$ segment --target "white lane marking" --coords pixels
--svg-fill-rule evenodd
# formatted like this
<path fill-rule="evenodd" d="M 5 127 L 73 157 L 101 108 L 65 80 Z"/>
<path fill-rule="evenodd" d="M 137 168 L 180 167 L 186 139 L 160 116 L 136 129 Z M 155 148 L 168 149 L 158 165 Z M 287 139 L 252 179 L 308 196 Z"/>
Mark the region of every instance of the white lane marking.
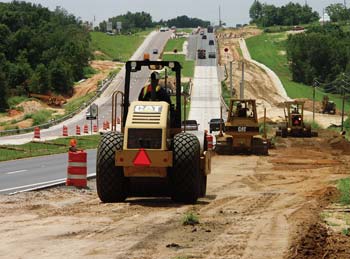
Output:
<path fill-rule="evenodd" d="M 44 184 L 52 183 L 60 181 L 63 181 L 67 179 L 65 178 L 61 178 L 63 179 L 58 179 L 50 181 L 38 183 L 27 185 L 15 187 L 4 189 L 0 190 L 0 192 L 2 192 L 14 190 L 24 188 L 36 186 Z"/>
<path fill-rule="evenodd" d="M 63 179 L 58 179 L 44 182 L 32 184 L 21 186 L 15 187 L 4 189 L 0 189 L 0 193 L 3 192 L 19 189 L 21 189 L 31 187 L 43 185 L 53 183 L 57 183 L 66 181 L 66 178 L 61 178 Z M 95 174 L 88 174 L 87 177 L 91 177 L 96 175 Z"/>
<path fill-rule="evenodd" d="M 20 173 L 28 171 L 29 170 L 17 170 L 19 171 L 15 171 L 4 173 L 8 175 Z"/>

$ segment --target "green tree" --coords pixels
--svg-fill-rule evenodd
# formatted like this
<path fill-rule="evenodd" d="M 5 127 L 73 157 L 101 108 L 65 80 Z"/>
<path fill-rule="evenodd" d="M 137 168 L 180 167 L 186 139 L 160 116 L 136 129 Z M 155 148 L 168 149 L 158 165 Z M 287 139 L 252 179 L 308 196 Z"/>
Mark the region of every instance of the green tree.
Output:
<path fill-rule="evenodd" d="M 342 4 L 338 3 L 336 4 L 332 4 L 326 7 L 326 12 L 329 16 L 332 22 L 335 22 L 349 20 L 350 18 L 350 9 L 348 9 Z"/>
<path fill-rule="evenodd" d="M 49 66 L 49 87 L 54 91 L 58 93 L 71 94 L 72 94 L 73 77 L 72 74 L 70 65 L 66 62 L 61 59 L 57 59 L 57 60 L 52 61 Z"/>
<path fill-rule="evenodd" d="M 250 6 L 249 14 L 251 19 L 253 23 L 256 22 L 257 22 L 262 18 L 262 14 L 263 6 L 258 0 L 255 0 L 251 7 Z"/>
<path fill-rule="evenodd" d="M 30 92 L 35 93 L 40 93 L 45 94 L 51 91 L 52 90 L 49 85 L 48 71 L 45 66 L 44 64 L 39 64 L 36 68 L 30 79 L 29 88 Z"/>

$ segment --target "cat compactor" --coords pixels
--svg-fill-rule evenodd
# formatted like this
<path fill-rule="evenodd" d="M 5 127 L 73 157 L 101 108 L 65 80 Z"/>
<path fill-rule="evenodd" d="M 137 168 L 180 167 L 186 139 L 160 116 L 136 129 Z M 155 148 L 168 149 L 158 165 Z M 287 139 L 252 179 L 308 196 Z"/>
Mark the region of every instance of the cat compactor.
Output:
<path fill-rule="evenodd" d="M 182 132 L 181 125 L 181 65 L 175 61 L 156 61 L 144 60 L 142 61 L 127 61 L 126 66 L 126 72 L 124 92 L 116 92 L 113 96 L 112 109 L 112 125 L 118 114 L 118 107 L 121 107 L 121 125 L 120 132 L 112 126 L 112 131 L 103 135 L 98 148 L 97 157 L 96 179 L 98 196 L 104 202 L 123 202 L 127 197 L 144 196 L 170 196 L 175 202 L 195 203 L 199 197 L 205 196 L 207 180 L 207 176 L 210 172 L 210 152 L 206 150 L 206 136 L 204 132 L 200 139 L 194 135 L 186 132 Z M 130 101 L 132 94 L 136 99 L 137 93 L 130 94 L 136 87 L 130 83 L 135 82 L 134 78 L 147 77 L 147 73 L 153 70 L 160 71 L 164 69 L 172 70 L 176 77 L 176 87 L 174 104 L 157 99 L 158 86 L 151 83 L 151 97 L 149 101 Z M 118 94 L 120 99 L 118 104 Z"/>

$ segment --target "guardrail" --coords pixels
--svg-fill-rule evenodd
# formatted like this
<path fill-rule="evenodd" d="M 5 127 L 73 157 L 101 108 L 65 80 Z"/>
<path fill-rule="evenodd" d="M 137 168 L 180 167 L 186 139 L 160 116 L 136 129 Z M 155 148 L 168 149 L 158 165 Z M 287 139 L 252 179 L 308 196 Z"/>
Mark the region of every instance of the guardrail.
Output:
<path fill-rule="evenodd" d="M 96 92 L 96 93 L 93 97 L 78 108 L 74 111 L 69 114 L 57 119 L 54 119 L 51 121 L 43 124 L 30 127 L 21 129 L 16 129 L 6 130 L 0 131 L 0 137 L 3 136 L 15 135 L 20 134 L 28 133 L 34 131 L 35 126 L 36 127 L 40 127 L 40 129 L 46 129 L 50 127 L 58 124 L 66 120 L 71 118 L 80 112 L 95 101 L 107 88 L 114 79 L 118 74 L 115 75 L 110 77 L 104 80 L 103 79 L 102 85 Z"/>

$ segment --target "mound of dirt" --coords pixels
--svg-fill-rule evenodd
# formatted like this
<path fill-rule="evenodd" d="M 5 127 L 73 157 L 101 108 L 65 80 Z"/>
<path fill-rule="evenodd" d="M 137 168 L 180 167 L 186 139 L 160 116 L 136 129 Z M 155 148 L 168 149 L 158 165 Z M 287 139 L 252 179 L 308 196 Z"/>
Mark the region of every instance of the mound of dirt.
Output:
<path fill-rule="evenodd" d="M 20 103 L 20 104 L 16 106 L 19 107 L 23 109 L 24 114 L 28 114 L 37 112 L 46 108 L 43 104 L 37 101 L 33 100 L 30 101 L 28 101 Z"/>
<path fill-rule="evenodd" d="M 346 140 L 343 136 L 334 136 L 332 139 L 328 140 L 329 145 L 334 149 L 342 151 L 343 154 L 350 155 L 350 142 Z"/>

